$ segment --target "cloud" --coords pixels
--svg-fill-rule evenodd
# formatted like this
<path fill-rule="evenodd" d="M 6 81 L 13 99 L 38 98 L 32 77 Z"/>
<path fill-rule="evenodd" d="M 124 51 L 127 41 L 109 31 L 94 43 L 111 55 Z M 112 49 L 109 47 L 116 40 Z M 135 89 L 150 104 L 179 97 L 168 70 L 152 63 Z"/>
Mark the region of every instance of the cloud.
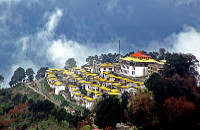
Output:
<path fill-rule="evenodd" d="M 61 9 L 56 9 L 56 13 L 55 11 L 54 13 L 50 15 L 48 22 L 47 21 L 46 26 L 48 33 L 52 32 L 56 27 L 57 26 L 59 21 L 63 14 Z"/>
<path fill-rule="evenodd" d="M 10 4 L 17 3 L 21 2 L 21 0 L 0 0 L 0 4 L 5 3 Z"/>
<path fill-rule="evenodd" d="M 160 47 L 161 48 L 166 48 L 166 50 L 172 53 L 172 52 L 183 53 L 190 53 L 194 55 L 200 62 L 200 30 L 191 26 L 185 25 L 184 25 L 181 31 L 177 33 L 173 33 L 161 41 L 153 41 L 149 42 L 149 43 L 148 47 L 143 50 L 154 51 L 158 51 Z M 200 67 L 199 70 L 198 68 L 199 72 L 200 72 Z"/>
<path fill-rule="evenodd" d="M 67 36 L 63 34 L 57 35 L 55 32 L 58 25 L 59 27 L 59 22 L 63 15 L 63 11 L 61 9 L 57 8 L 52 12 L 51 13 L 47 12 L 45 13 L 43 18 L 48 21 L 42 26 L 44 27 L 39 28 L 37 32 L 33 34 L 24 35 L 16 40 L 16 44 L 13 46 L 16 48 L 12 55 L 15 60 L 9 68 L 9 70 L 5 76 L 5 83 L 2 85 L 6 87 L 12 76 L 14 72 L 18 67 L 22 67 L 26 69 L 30 67 L 36 72 L 40 67 L 49 65 L 53 67 L 63 68 L 67 59 L 72 57 L 76 60 L 78 65 L 80 66 L 84 64 L 85 64 L 85 60 L 89 55 L 93 55 L 98 54 L 107 53 L 111 52 L 112 53 L 116 52 L 112 42 L 108 43 L 103 43 L 97 47 L 94 42 L 86 45 L 82 44 L 79 43 L 74 40 L 68 39 L 66 38 Z M 106 45 L 103 47 L 101 46 Z"/>
<path fill-rule="evenodd" d="M 113 9 L 114 9 L 118 2 L 118 0 L 110 0 L 106 5 L 106 11 L 110 12 L 111 14 Z"/>
<path fill-rule="evenodd" d="M 177 6 L 184 5 L 188 5 L 194 3 L 200 2 L 200 0 L 177 0 L 176 3 Z"/>

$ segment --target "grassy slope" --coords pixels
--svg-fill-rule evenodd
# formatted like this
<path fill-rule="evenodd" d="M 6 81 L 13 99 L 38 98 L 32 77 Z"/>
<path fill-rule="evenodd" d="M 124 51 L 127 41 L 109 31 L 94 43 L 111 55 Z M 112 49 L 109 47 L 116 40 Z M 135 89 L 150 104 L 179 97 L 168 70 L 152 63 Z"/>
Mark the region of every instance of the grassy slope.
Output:
<path fill-rule="evenodd" d="M 36 130 L 37 128 L 42 129 L 55 129 L 53 130 L 60 129 L 73 129 L 68 127 L 70 126 L 67 124 L 61 124 L 56 121 L 53 117 L 48 119 L 49 120 L 45 119 L 39 122 L 35 122 L 27 123 L 27 119 L 28 120 L 32 117 L 28 117 L 24 120 L 22 119 L 18 119 L 18 121 L 16 122 L 11 123 L 9 129 L 16 129 L 17 127 L 21 127 L 25 124 L 28 125 L 28 129 L 34 129 Z M 15 95 L 19 93 L 20 93 L 27 96 L 28 100 L 31 99 L 35 102 L 37 102 L 39 100 L 44 100 L 42 96 L 32 90 L 33 89 L 28 88 L 24 85 L 21 85 L 14 88 L 12 88 L 6 89 L 12 94 L 10 95 Z M 0 102 L 1 100 L 0 108 L 0 112 L 7 106 L 11 105 L 12 103 L 11 99 L 7 100 L 9 101 L 4 101 L 4 97 L 0 95 Z M 5 118 L 7 119 L 11 118 L 9 117 Z M 2 121 L 1 119 L 0 123 Z M 4 114 L 6 114 L 5 112 Z"/>

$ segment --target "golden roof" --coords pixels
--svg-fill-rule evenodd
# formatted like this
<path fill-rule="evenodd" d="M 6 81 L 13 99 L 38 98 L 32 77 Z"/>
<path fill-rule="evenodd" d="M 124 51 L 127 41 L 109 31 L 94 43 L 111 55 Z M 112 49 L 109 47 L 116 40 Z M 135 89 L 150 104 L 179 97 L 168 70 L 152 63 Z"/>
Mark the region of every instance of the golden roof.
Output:
<path fill-rule="evenodd" d="M 110 63 L 104 63 L 99 66 L 103 67 L 112 67 L 114 66 Z"/>
<path fill-rule="evenodd" d="M 120 63 L 114 63 L 114 65 L 118 65 Z"/>
<path fill-rule="evenodd" d="M 77 91 L 77 89 L 72 89 L 72 91 Z"/>
<path fill-rule="evenodd" d="M 56 80 L 56 78 L 50 78 L 50 80 Z"/>
<path fill-rule="evenodd" d="M 104 86 L 100 87 L 99 88 L 106 91 L 109 91 L 112 90 L 106 87 L 102 87 Z"/>
<path fill-rule="evenodd" d="M 111 72 L 102 72 L 105 74 L 109 74 Z"/>
<path fill-rule="evenodd" d="M 52 68 L 48 70 L 55 71 L 61 71 L 61 70 L 56 68 Z"/>
<path fill-rule="evenodd" d="M 84 95 L 78 92 L 72 94 L 79 96 Z"/>
<path fill-rule="evenodd" d="M 115 81 L 109 80 L 105 81 L 107 82 L 112 83 Z"/>
<path fill-rule="evenodd" d="M 84 83 L 88 84 L 91 84 L 93 82 L 88 81 Z"/>
<path fill-rule="evenodd" d="M 99 77 L 99 81 L 104 82 L 106 81 L 106 79 L 100 78 Z"/>
<path fill-rule="evenodd" d="M 82 69 L 78 67 L 73 67 L 73 69 L 78 70 Z"/>
<path fill-rule="evenodd" d="M 48 75 L 49 78 L 57 77 L 55 75 Z"/>
<path fill-rule="evenodd" d="M 68 87 L 77 87 L 74 85 L 68 85 Z"/>
<path fill-rule="evenodd" d="M 118 86 L 122 84 L 119 83 L 114 83 L 111 85 Z"/>
<path fill-rule="evenodd" d="M 122 60 L 123 60 L 137 62 L 148 62 L 146 63 L 151 62 L 149 63 L 154 62 L 158 62 L 156 60 L 152 59 L 140 59 L 132 57 L 126 56 L 128 57 L 122 58 L 119 59 Z"/>
<path fill-rule="evenodd" d="M 121 91 L 117 89 L 111 89 L 111 92 L 115 93 L 119 93 Z"/>
<path fill-rule="evenodd" d="M 93 101 L 94 99 L 90 97 L 84 96 L 83 99 L 85 99 L 89 101 Z"/>
<path fill-rule="evenodd" d="M 82 78 L 75 78 L 78 80 L 82 80 Z"/>
<path fill-rule="evenodd" d="M 135 88 L 139 89 L 141 87 L 139 86 L 135 86 Z"/>
<path fill-rule="evenodd" d="M 118 76 L 119 77 L 115 77 L 118 79 L 122 79 L 122 77 Z"/>
<path fill-rule="evenodd" d="M 111 75 L 108 76 L 110 77 L 116 77 L 116 76 L 111 74 Z"/>
<path fill-rule="evenodd" d="M 81 83 L 85 83 L 87 81 L 83 80 L 81 81 L 79 82 Z"/>
<path fill-rule="evenodd" d="M 63 83 L 58 81 L 53 84 L 60 86 L 61 85 L 63 85 Z"/>

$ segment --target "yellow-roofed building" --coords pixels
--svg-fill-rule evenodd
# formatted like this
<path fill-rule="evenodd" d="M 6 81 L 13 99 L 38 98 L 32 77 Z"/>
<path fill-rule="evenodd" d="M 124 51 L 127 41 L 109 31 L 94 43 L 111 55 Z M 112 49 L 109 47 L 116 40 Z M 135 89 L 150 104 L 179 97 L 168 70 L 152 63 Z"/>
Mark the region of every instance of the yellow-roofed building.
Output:
<path fill-rule="evenodd" d="M 157 61 L 153 59 L 149 56 L 146 55 L 141 52 L 137 52 L 137 53 L 131 55 L 124 58 L 120 58 L 119 60 L 119 64 L 121 68 L 120 73 L 126 75 L 126 76 L 139 77 L 144 77 L 148 76 L 148 66 L 149 64 L 153 64 L 157 62 Z"/>
<path fill-rule="evenodd" d="M 86 104 L 86 108 L 91 110 L 93 105 L 94 105 L 94 99 L 90 97 L 84 96 L 83 99 L 84 100 Z"/>
<path fill-rule="evenodd" d="M 100 71 L 100 75 L 103 76 L 104 72 L 114 72 L 114 65 L 113 65 L 110 63 L 102 63 L 104 64 L 100 64 L 100 69 L 99 67 Z"/>
<path fill-rule="evenodd" d="M 153 73 L 157 73 L 161 75 L 163 74 L 164 66 L 166 62 L 166 60 L 160 60 L 160 62 L 156 62 L 153 64 L 149 64 L 148 67 L 148 74 L 151 75 Z"/>

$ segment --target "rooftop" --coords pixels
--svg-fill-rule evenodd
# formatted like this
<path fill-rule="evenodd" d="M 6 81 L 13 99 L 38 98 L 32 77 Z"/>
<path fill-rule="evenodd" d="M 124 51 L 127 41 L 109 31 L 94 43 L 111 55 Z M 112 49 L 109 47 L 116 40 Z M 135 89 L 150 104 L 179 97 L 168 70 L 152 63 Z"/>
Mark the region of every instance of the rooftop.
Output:
<path fill-rule="evenodd" d="M 138 58 L 139 57 L 146 57 L 150 58 L 150 56 L 148 56 L 141 52 L 138 52 L 134 54 L 129 55 L 132 57 Z"/>

